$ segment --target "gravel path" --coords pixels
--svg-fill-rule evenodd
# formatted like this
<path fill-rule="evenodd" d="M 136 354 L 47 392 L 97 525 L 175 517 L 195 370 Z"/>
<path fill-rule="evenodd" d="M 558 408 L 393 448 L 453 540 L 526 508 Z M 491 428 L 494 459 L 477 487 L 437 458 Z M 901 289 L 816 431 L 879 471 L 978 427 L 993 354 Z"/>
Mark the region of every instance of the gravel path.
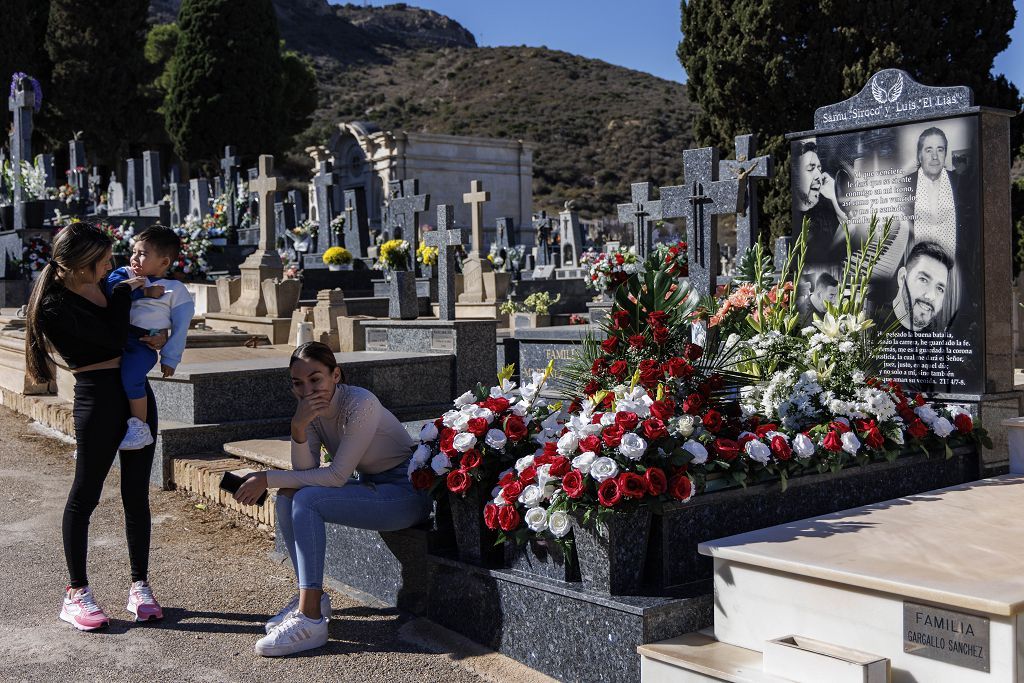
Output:
<path fill-rule="evenodd" d="M 434 654 L 399 637 L 402 626 L 416 626 L 395 610 L 373 608 L 334 592 L 329 645 L 313 654 L 271 660 L 255 656 L 252 645 L 263 632 L 263 621 L 287 601 L 295 589 L 291 569 L 268 559 L 274 542 L 248 522 L 223 509 L 196 509 L 199 500 L 180 492 L 151 491 L 154 521 L 150 579 L 167 615 L 159 625 L 135 625 L 125 609 L 129 573 L 122 512 L 118 496 L 119 472 L 115 466 L 108 478 L 101 504 L 91 519 L 89 574 L 96 597 L 113 621 L 106 632 L 80 633 L 58 619 L 61 591 L 67 580 L 60 535 L 61 516 L 73 473 L 72 446 L 42 435 L 24 418 L 0 406 L 0 654 L 0 681 L 61 681 L 380 681 L 465 683 L 483 680 L 446 654 Z"/>

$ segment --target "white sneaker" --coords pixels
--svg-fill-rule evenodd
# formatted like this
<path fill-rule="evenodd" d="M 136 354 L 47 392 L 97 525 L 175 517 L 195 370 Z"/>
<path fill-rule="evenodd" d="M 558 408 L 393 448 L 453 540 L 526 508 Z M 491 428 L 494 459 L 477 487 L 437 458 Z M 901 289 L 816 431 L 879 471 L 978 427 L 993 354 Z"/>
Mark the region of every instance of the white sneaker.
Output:
<path fill-rule="evenodd" d="M 127 422 L 127 432 L 119 447 L 119 450 L 137 450 L 145 447 L 153 443 L 154 439 L 149 427 L 146 423 L 135 417 L 130 417 Z"/>
<path fill-rule="evenodd" d="M 289 616 L 298 610 L 299 595 L 295 594 L 285 607 L 269 620 L 265 623 L 265 632 L 268 634 Z M 323 618 L 330 619 L 332 612 L 332 608 L 329 595 L 323 591 L 320 603 L 321 614 Z"/>
<path fill-rule="evenodd" d="M 328 619 L 322 617 L 318 622 L 310 619 L 299 612 L 295 612 L 289 616 L 272 631 L 255 644 L 255 652 L 261 656 L 268 657 L 285 656 L 321 647 L 328 642 Z"/>

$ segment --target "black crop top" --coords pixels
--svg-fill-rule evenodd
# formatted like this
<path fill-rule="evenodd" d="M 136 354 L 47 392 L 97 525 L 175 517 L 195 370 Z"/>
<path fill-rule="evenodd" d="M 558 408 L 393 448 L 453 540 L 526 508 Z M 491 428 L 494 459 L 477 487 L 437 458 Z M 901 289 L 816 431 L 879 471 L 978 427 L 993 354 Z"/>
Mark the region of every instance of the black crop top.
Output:
<path fill-rule="evenodd" d="M 66 288 L 58 286 L 41 301 L 40 317 L 45 336 L 58 352 L 69 369 L 74 369 L 110 360 L 121 356 L 128 337 L 131 301 L 131 286 L 120 284 L 114 288 L 108 299 L 107 307 L 102 307 Z"/>

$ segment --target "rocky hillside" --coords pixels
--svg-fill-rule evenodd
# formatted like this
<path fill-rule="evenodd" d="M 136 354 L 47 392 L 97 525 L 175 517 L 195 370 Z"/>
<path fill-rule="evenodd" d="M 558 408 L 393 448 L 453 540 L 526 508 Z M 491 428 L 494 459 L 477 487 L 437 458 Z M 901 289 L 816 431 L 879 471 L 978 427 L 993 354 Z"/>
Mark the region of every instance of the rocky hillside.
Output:
<path fill-rule="evenodd" d="M 585 217 L 614 215 L 614 205 L 629 198 L 629 182 L 649 180 L 662 185 L 680 182 L 682 150 L 693 144 L 691 129 L 695 107 L 686 97 L 685 86 L 600 61 L 544 48 L 517 47 L 479 48 L 472 34 L 453 20 L 437 13 L 397 3 L 383 8 L 327 4 L 326 0 L 274 0 L 287 47 L 311 56 L 320 82 L 320 105 L 310 129 L 300 138 L 296 154 L 306 145 L 325 143 L 338 121 L 371 120 L 385 128 L 521 139 L 535 144 L 534 196 L 536 208 L 557 209 L 570 198 Z M 151 12 L 154 20 L 172 20 L 180 0 L 155 0 Z"/>

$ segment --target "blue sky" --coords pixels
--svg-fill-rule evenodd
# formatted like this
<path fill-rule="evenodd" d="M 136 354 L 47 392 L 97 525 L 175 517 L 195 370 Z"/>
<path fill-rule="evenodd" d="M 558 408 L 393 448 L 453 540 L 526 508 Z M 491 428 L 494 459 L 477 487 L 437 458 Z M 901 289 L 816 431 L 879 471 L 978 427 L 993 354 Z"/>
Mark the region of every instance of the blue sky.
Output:
<path fill-rule="evenodd" d="M 679 0 L 641 0 L 627 4 L 616 0 L 410 0 L 408 4 L 434 10 L 453 18 L 472 32 L 481 46 L 502 46 L 515 45 L 544 46 L 647 72 L 666 79 L 685 82 L 685 73 L 674 55 L 680 36 Z M 1024 0 L 1013 0 L 1018 13 L 1010 47 L 995 62 L 995 72 L 1004 74 L 1024 91 Z M 356 4 L 391 5 L 391 0 L 348 0 Z"/>

